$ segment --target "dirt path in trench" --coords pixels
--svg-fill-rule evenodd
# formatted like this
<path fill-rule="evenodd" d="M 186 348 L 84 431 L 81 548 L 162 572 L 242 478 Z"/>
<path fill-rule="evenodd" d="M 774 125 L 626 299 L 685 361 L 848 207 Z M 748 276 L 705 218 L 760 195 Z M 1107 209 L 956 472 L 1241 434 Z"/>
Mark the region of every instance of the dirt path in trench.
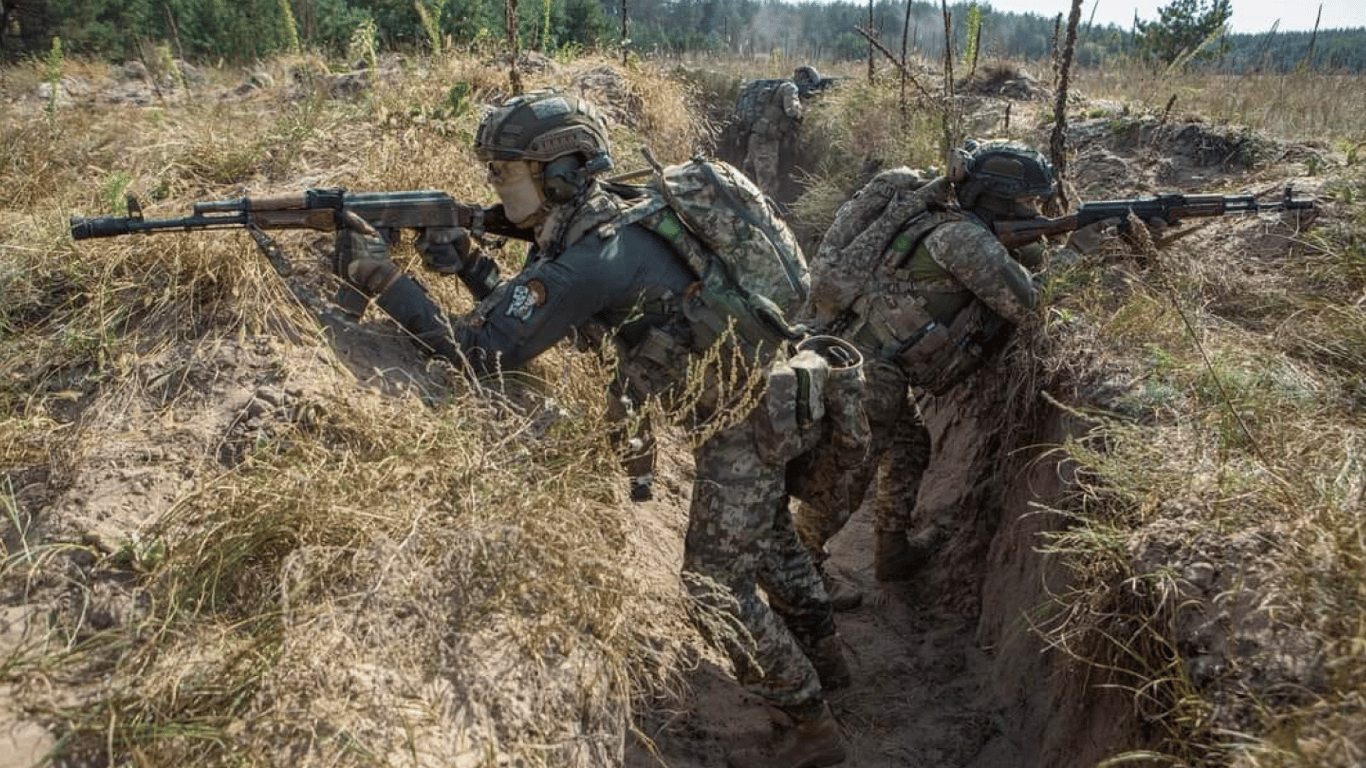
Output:
<path fill-rule="evenodd" d="M 873 541 L 871 509 L 863 508 L 831 544 L 833 573 L 864 591 L 864 605 L 836 616 L 853 674 L 853 685 L 830 696 L 832 708 L 844 731 L 851 752 L 846 768 L 885 768 L 913 766 L 944 768 L 1016 768 L 1023 756 L 1003 725 L 1004 707 L 981 693 L 987 686 L 988 658 L 975 644 L 977 613 L 975 607 L 956 610 L 940 606 L 967 603 L 975 605 L 977 600 L 947 600 L 926 580 L 883 585 L 874 579 L 871 564 Z M 683 700 L 663 703 L 642 717 L 638 725 L 654 742 L 655 755 L 637 738 L 628 743 L 626 768 L 716 768 L 725 766 L 727 751 L 768 740 L 779 714 L 736 685 L 725 670 L 704 662 L 686 680 L 691 689 Z"/>

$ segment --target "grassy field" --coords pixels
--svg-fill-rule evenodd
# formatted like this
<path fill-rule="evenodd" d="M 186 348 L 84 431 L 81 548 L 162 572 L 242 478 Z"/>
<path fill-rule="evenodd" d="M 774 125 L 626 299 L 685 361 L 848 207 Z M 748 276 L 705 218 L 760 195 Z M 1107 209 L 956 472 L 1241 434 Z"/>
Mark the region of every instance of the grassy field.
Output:
<path fill-rule="evenodd" d="M 675 682 L 681 660 L 706 652 L 673 579 L 622 553 L 643 551 L 601 411 L 605 374 L 590 357 L 555 348 L 509 391 L 473 391 L 458 374 L 412 355 L 352 361 L 329 351 L 316 321 L 240 232 L 183 233 L 72 244 L 67 217 L 121 211 L 125 192 L 137 192 L 151 217 L 186 216 L 192 202 L 327 186 L 364 190 L 441 188 L 461 200 L 493 202 L 469 147 L 481 105 L 508 93 L 506 72 L 495 59 L 459 54 L 377 67 L 353 93 L 313 56 L 265 62 L 257 71 L 206 70 L 204 82 L 137 86 L 100 62 L 37 62 L 0 70 L 0 529 L 0 603 L 7 611 L 0 677 L 13 711 L 50 729 L 56 755 L 94 765 L 611 765 L 633 702 Z M 1323 212 L 1310 230 L 1146 252 L 1133 245 L 1112 260 L 1056 265 L 1030 363 L 1055 395 L 1101 371 L 1125 379 L 1131 412 L 1079 412 L 1095 429 L 1063 447 L 1078 463 L 1078 493 L 1039 504 L 1074 523 L 1039 546 L 1076 575 L 1039 630 L 1053 647 L 1116 670 L 1162 749 L 1126 756 L 1167 765 L 1360 766 L 1366 732 L 1366 180 L 1366 80 L 1311 74 L 1216 78 L 1117 67 L 1075 74 L 1070 120 L 1105 120 L 1117 134 L 1136 121 L 1200 122 L 1265 139 L 1268 151 L 1228 184 L 1277 185 L 1286 179 L 1286 141 L 1308 146 L 1292 173 L 1318 190 Z M 666 163 L 703 149 L 741 75 L 786 74 L 788 62 L 636 62 L 578 59 L 523 70 L 526 84 L 589 87 L 607 111 L 621 171 L 640 167 L 636 148 L 648 143 Z M 871 166 L 941 166 L 944 102 L 888 79 L 845 86 L 807 123 L 807 139 L 823 158 L 795 210 L 804 228 L 818 233 Z M 1002 115 L 967 102 L 962 120 L 1037 143 L 1054 111 L 1050 101 L 1029 101 Z M 299 282 L 319 287 L 317 234 L 279 236 L 300 264 Z M 432 282 L 432 293 L 454 310 L 470 306 L 457 286 Z M 510 247 L 497 257 L 513 272 L 522 254 Z M 396 258 L 417 270 L 412 248 L 399 246 Z"/>

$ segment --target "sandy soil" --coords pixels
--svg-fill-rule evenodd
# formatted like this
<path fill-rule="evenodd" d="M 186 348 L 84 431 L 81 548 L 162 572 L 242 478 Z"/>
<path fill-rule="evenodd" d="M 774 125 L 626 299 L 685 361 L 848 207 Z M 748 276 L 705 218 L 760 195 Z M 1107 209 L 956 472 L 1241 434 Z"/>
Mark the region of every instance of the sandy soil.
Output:
<path fill-rule="evenodd" d="M 981 698 L 983 676 L 991 672 L 985 655 L 974 646 L 975 615 L 926 606 L 933 601 L 915 582 L 884 584 L 874 581 L 867 555 L 872 547 L 871 517 L 864 509 L 832 544 L 833 572 L 854 583 L 866 594 L 863 606 L 836 617 L 853 674 L 853 685 L 829 698 L 850 746 L 849 768 L 866 768 L 917 765 L 949 765 L 967 768 L 1006 768 L 1019 765 L 1019 751 L 999 726 L 1001 705 Z M 650 713 L 640 727 L 655 743 L 657 757 L 640 741 L 631 746 L 626 763 L 630 768 L 665 765 L 675 768 L 713 768 L 725 765 L 725 754 L 732 749 L 765 742 L 783 716 L 744 691 L 716 666 L 704 662 L 688 678 L 693 690 L 687 698 Z"/>

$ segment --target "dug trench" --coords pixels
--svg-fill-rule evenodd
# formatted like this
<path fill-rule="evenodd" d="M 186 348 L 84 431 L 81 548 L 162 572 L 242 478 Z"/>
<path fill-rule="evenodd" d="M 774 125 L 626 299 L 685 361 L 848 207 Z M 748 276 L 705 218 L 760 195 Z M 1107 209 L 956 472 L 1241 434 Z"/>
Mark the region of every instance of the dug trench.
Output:
<path fill-rule="evenodd" d="M 828 696 L 848 743 L 850 768 L 934 765 L 988 768 L 1091 766 L 1116 753 L 1145 746 L 1150 740 L 1126 690 L 1108 685 L 1098 669 L 1049 644 L 1045 637 L 1054 597 L 1067 591 L 1069 573 L 1041 551 L 1048 532 L 1066 524 L 1062 517 L 1045 509 L 1064 500 L 1072 489 L 1072 468 L 1058 446 L 1089 431 L 1083 419 L 1043 401 L 1023 427 L 1005 415 L 1018 412 L 1015 387 L 965 387 L 945 397 L 921 399 L 922 412 L 935 444 L 931 465 L 923 480 L 917 507 L 917 526 L 936 525 L 949 534 L 943 546 L 912 580 L 888 584 L 874 580 L 872 514 L 867 503 L 830 545 L 832 573 L 863 591 L 863 605 L 836 618 L 853 674 L 853 685 Z M 627 766 L 685 768 L 723 767 L 728 750 L 764 742 L 786 725 L 782 715 L 742 689 L 714 662 L 701 660 L 689 675 L 685 694 L 652 702 L 638 720 L 639 733 L 628 747 Z M 1006 371 L 982 372 L 981 384 Z"/>
<path fill-rule="evenodd" d="M 1144 689 L 1143 659 L 1109 657 L 1134 636 L 1109 643 L 1100 632 L 1075 631 L 1074 620 L 1093 627 L 1127 598 L 1117 593 L 1100 594 L 1101 606 L 1076 602 L 1080 579 L 1049 546 L 1073 526 L 1069 511 L 1087 491 L 1063 445 L 1096 437 L 1087 413 L 1127 410 L 1126 374 L 1117 374 L 1091 352 L 1094 339 L 1059 355 L 1034 328 L 1022 329 L 1008 358 L 946 396 L 919 400 L 934 452 L 916 503 L 916 526 L 937 526 L 949 536 L 933 558 L 907 583 L 879 583 L 872 573 L 872 511 L 865 505 L 830 545 L 832 572 L 864 593 L 861 607 L 835 616 L 854 678 L 851 686 L 828 696 L 849 746 L 848 768 L 921 766 L 1086 768 L 1118 755 L 1161 754 L 1170 718 Z M 1257 150 L 1277 161 L 1252 174 L 1238 161 L 1248 148 L 1210 125 L 1144 122 L 1129 134 L 1116 134 L 1100 120 L 1072 125 L 1071 138 L 1076 142 L 1075 185 L 1089 198 L 1131 194 L 1111 188 L 1119 177 L 1141 190 L 1197 189 L 1217 183 L 1258 184 L 1272 191 L 1294 181 L 1301 196 L 1322 192 L 1296 171 L 1297 163 L 1321 150 L 1304 144 L 1269 145 Z M 725 765 L 728 750 L 765 742 L 788 724 L 782 714 L 741 690 L 718 665 L 703 660 L 691 672 L 683 694 L 648 703 L 637 719 L 638 734 L 627 750 L 628 767 L 710 768 Z M 1235 261 L 1268 249 L 1284 253 L 1292 230 L 1263 221 L 1231 218 L 1194 237 L 1199 246 Z M 1063 374 L 1040 360 L 1051 356 L 1079 363 Z M 1195 646 L 1186 641 L 1180 663 Z"/>

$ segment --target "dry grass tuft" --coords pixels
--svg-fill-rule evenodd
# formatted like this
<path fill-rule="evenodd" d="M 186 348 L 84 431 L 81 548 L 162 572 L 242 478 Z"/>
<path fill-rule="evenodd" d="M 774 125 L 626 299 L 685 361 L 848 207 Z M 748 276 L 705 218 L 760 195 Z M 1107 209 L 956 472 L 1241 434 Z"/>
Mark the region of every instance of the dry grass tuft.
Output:
<path fill-rule="evenodd" d="M 188 216 L 191 201 L 334 185 L 360 190 L 440 188 L 461 199 L 489 201 L 480 166 L 468 149 L 483 103 L 501 98 L 502 72 L 479 61 L 455 58 L 413 65 L 422 69 L 350 98 L 331 98 L 290 74 L 296 63 L 274 62 L 278 86 L 171 110 L 78 109 L 55 136 L 16 119 L 0 121 L 7 152 L 3 181 L 11 193 L 0 229 L 0 309 L 4 546 L 0 575 L 12 599 L 52 601 L 44 626 L 4 661 L 3 677 L 22 688 L 26 710 L 61 735 L 60 751 L 72 759 L 159 765 L 237 761 L 292 764 L 603 765 L 619 760 L 631 701 L 664 689 L 694 636 L 676 577 L 664 583 L 629 576 L 640 534 L 632 529 L 602 408 L 606 373 L 588 357 L 553 350 L 516 381 L 485 383 L 477 393 L 441 366 L 357 373 L 241 232 L 177 233 L 69 243 L 65 216 L 115 213 L 125 188 L 142 196 L 148 217 Z M 639 94 L 632 117 L 670 147 L 692 134 L 662 78 L 626 72 L 611 82 L 625 94 Z M 325 294 L 312 234 L 279 234 L 308 290 Z M 428 280 L 435 295 L 453 310 L 470 305 L 456 285 Z M 356 328 L 360 344 L 385 344 L 383 320 Z M 508 249 L 504 267 L 514 272 L 521 255 Z"/>

